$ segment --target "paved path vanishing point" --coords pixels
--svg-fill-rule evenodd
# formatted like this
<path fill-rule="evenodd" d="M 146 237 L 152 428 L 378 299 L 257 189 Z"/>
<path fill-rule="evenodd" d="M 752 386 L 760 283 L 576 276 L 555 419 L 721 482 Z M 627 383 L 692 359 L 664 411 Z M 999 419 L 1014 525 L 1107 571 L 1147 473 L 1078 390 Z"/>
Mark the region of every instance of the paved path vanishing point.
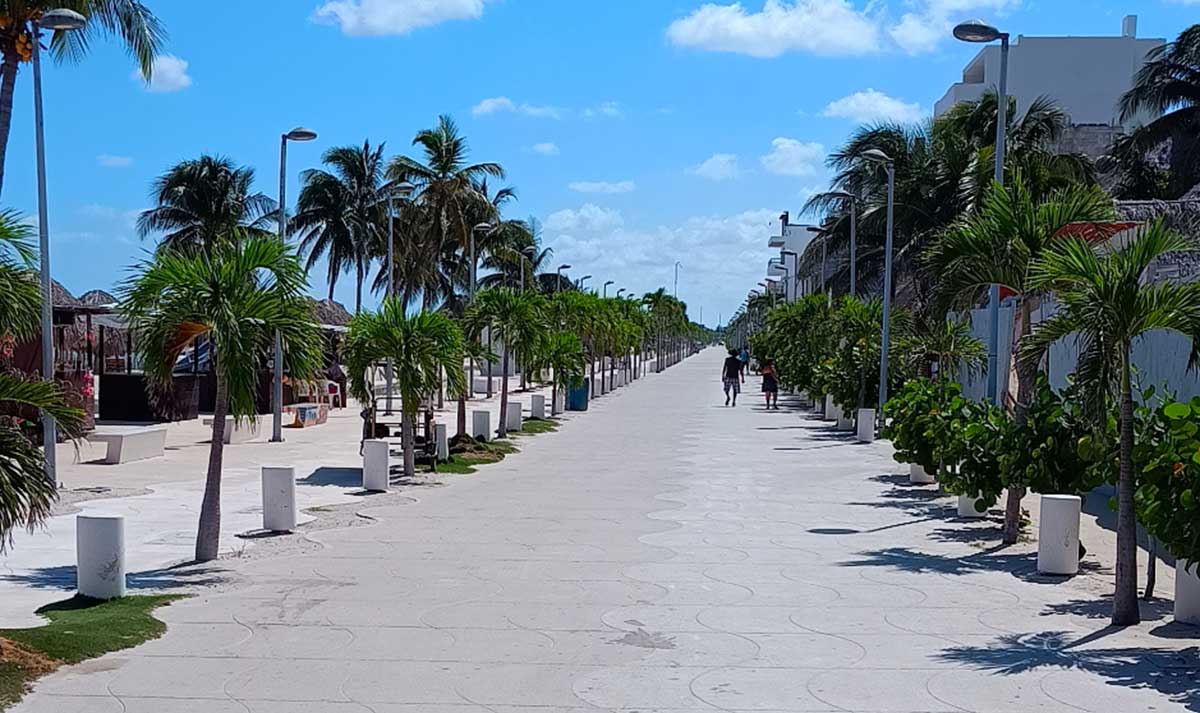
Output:
<path fill-rule="evenodd" d="M 596 403 L 592 412 L 568 420 L 559 433 L 527 441 L 521 454 L 442 488 L 411 490 L 412 503 L 362 507 L 378 524 L 314 534 L 324 548 L 292 557 L 226 562 L 237 584 L 160 609 L 170 628 L 158 641 L 61 671 L 42 681 L 17 712 L 162 713 L 545 713 L 563 711 L 794 711 L 1036 713 L 1067 711 L 1118 713 L 1200 710 L 1194 632 L 1174 627 L 1162 607 L 1148 609 L 1151 622 L 1126 632 L 1105 629 L 1110 572 L 1095 570 L 1064 583 L 1035 576 L 1030 546 L 996 550 L 996 522 L 966 523 L 950 518 L 950 499 L 906 485 L 885 444 L 856 445 L 799 411 L 763 412 L 758 394 L 748 394 L 738 409 L 721 408 L 717 376 L 722 353 L 713 349 Z"/>

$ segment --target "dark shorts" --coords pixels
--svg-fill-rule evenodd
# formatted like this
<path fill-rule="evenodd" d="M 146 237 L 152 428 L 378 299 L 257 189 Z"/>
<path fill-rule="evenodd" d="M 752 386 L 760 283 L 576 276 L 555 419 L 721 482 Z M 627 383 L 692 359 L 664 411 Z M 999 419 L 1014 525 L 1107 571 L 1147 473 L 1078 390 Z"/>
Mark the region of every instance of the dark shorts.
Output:
<path fill-rule="evenodd" d="M 732 394 L 736 395 L 740 393 L 740 380 L 737 378 L 725 378 L 723 381 L 724 391 L 728 394 L 732 388 Z"/>

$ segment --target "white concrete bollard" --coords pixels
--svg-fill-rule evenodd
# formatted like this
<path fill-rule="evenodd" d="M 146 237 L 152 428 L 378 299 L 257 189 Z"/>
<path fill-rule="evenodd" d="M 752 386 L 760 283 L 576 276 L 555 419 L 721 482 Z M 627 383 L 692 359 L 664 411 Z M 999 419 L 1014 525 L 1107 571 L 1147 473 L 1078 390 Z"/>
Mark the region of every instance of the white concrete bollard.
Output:
<path fill-rule="evenodd" d="M 857 441 L 865 443 L 872 443 L 875 439 L 875 434 L 876 418 L 875 409 L 858 409 L 857 414 Z"/>
<path fill-rule="evenodd" d="M 363 443 L 363 485 L 364 490 L 375 492 L 386 492 L 389 488 L 390 455 L 388 442 L 383 440 L 368 440 Z"/>
<path fill-rule="evenodd" d="M 555 402 L 552 408 L 552 415 L 557 415 L 565 412 L 566 398 L 565 388 L 560 387 L 556 396 Z"/>
<path fill-rule="evenodd" d="M 979 499 L 977 495 L 958 495 L 957 512 L 958 516 L 964 518 L 983 518 L 987 514 L 979 512 L 975 509 L 975 502 Z"/>
<path fill-rule="evenodd" d="M 261 470 L 262 487 L 263 529 L 272 532 L 292 532 L 297 525 L 295 469 L 289 466 L 263 466 Z"/>
<path fill-rule="evenodd" d="M 482 410 L 477 410 L 472 412 L 472 429 L 471 434 L 474 439 L 483 441 L 487 441 L 491 439 L 490 417 L 490 411 Z"/>
<path fill-rule="evenodd" d="M 106 600 L 126 596 L 126 574 L 124 520 L 123 516 L 98 513 L 78 514 L 76 519 L 77 561 L 77 590 L 80 595 L 96 599 Z"/>
<path fill-rule="evenodd" d="M 450 454 L 448 442 L 448 424 L 438 423 L 435 426 L 435 434 L 437 455 L 437 459 L 441 462 L 446 462 L 450 459 Z"/>
<path fill-rule="evenodd" d="M 1058 575 L 1073 575 L 1078 573 L 1079 565 L 1079 542 L 1081 498 L 1077 496 L 1065 495 L 1041 495 L 1038 542 L 1037 568 L 1040 573 Z"/>
<path fill-rule="evenodd" d="M 915 463 L 910 464 L 910 477 L 909 475 L 910 484 L 917 485 L 931 484 L 936 482 L 935 476 L 928 473 L 923 465 Z"/>
<path fill-rule="evenodd" d="M 827 395 L 824 401 L 823 420 L 836 420 L 836 413 L 837 409 L 833 402 L 833 396 Z"/>
<path fill-rule="evenodd" d="M 533 419 L 543 419 L 546 417 L 545 410 L 545 404 L 546 400 L 543 395 L 531 395 L 530 418 Z"/>
<path fill-rule="evenodd" d="M 507 411 L 505 421 L 505 426 L 507 431 L 522 431 L 522 418 L 523 404 L 520 402 L 509 402 L 507 405 Z"/>
<path fill-rule="evenodd" d="M 1180 558 L 1176 563 L 1174 617 L 1175 621 L 1186 624 L 1200 625 L 1200 570 L 1190 562 Z"/>

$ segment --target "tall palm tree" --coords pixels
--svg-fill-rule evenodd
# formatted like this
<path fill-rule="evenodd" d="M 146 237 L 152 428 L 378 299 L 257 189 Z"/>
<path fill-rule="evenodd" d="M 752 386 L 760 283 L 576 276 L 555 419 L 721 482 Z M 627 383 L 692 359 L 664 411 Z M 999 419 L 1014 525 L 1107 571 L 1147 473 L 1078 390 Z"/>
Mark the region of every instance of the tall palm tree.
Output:
<path fill-rule="evenodd" d="M 33 433 L 22 426 L 22 422 L 35 423 L 42 413 L 50 414 L 63 434 L 73 438 L 79 435 L 83 419 L 83 411 L 68 407 L 65 394 L 53 380 L 28 380 L 15 373 L 7 373 L 8 348 L 17 340 L 32 337 L 38 333 L 41 293 L 33 270 L 32 229 L 14 211 L 1 211 L 0 216 L 0 455 L 0 531 L 0 555 L 4 552 L 17 528 L 23 527 L 31 532 L 44 522 L 58 496 L 55 484 L 46 476 L 43 454 Z"/>
<path fill-rule="evenodd" d="M 914 321 L 913 333 L 899 340 L 898 351 L 907 364 L 911 372 L 923 376 L 932 375 L 933 365 L 937 365 L 937 379 L 941 381 L 965 368 L 973 372 L 980 371 L 987 363 L 987 349 L 983 342 L 971 335 L 969 322 L 965 319 L 941 318 Z"/>
<path fill-rule="evenodd" d="M 300 249 L 308 254 L 306 266 L 310 270 L 323 256 L 328 258 L 327 278 L 331 300 L 338 276 L 351 270 L 355 272 L 356 284 L 355 313 L 361 311 L 363 283 L 373 256 L 385 251 L 388 215 L 384 180 L 384 143 L 373 148 L 368 140 L 360 146 L 334 147 L 321 157 L 328 170 L 309 169 L 300 176 L 303 184 L 297 204 L 297 213 L 290 223 L 300 237 Z"/>
<path fill-rule="evenodd" d="M 34 21 L 47 11 L 65 7 L 83 14 L 88 22 L 82 29 L 66 32 L 56 32 L 50 40 L 50 53 L 60 61 L 79 61 L 85 57 L 93 39 L 99 34 L 117 37 L 137 63 L 143 75 L 148 81 L 151 77 L 154 59 L 162 53 L 166 38 L 164 26 L 143 3 L 136 0 L 4 0 L 0 5 L 3 21 L 0 27 L 0 190 L 3 186 L 6 152 L 10 135 L 15 87 L 20 64 L 31 60 Z"/>
<path fill-rule="evenodd" d="M 973 302 L 989 284 L 997 284 L 1013 292 L 1019 300 L 1014 326 L 1014 353 L 1030 335 L 1032 318 L 1040 297 L 1040 289 L 1030 281 L 1031 269 L 1040 256 L 1057 240 L 1064 229 L 1073 224 L 1111 221 L 1115 215 L 1112 202 L 1097 185 L 1076 185 L 1055 192 L 1043 200 L 1032 194 L 1019 172 L 1008 186 L 994 186 L 978 211 L 966 217 L 940 237 L 925 255 L 929 270 L 938 275 L 942 297 L 948 301 Z M 1016 365 L 1017 389 L 1014 415 L 1018 424 L 1024 424 L 1036 384 L 1037 364 L 1018 361 Z M 1017 542 L 1020 525 L 1020 502 L 1024 495 L 1023 488 L 1009 488 L 1003 540 L 1009 544 Z M 1001 379 L 1001 394 L 1007 394 L 1007 379 Z"/>
<path fill-rule="evenodd" d="M 421 401 L 439 388 L 444 371 L 449 392 L 456 394 L 466 389 L 466 382 L 462 367 L 464 342 L 461 330 L 449 319 L 440 313 L 423 311 L 411 316 L 406 315 L 406 304 L 397 297 L 385 298 L 378 312 L 362 312 L 351 321 L 343 351 L 351 374 L 351 393 L 364 402 L 369 401 L 373 385 L 365 379 L 373 365 L 390 358 L 395 365 L 394 383 L 401 396 L 403 465 L 405 475 L 411 477 L 415 471 L 415 422 Z"/>
<path fill-rule="evenodd" d="M 195 551 L 197 562 L 215 559 L 219 552 L 221 483 L 226 416 L 253 420 L 260 365 L 271 347 L 276 333 L 281 337 L 287 372 L 295 378 L 305 379 L 315 371 L 322 356 L 319 335 L 307 297 L 306 275 L 297 253 L 271 236 L 230 234 L 202 251 L 162 251 L 136 266 L 137 273 L 120 288 L 122 310 L 130 328 L 137 333 L 148 382 L 159 385 L 169 384 L 178 355 L 202 335 L 211 345 L 216 388 L 211 443 Z"/>
<path fill-rule="evenodd" d="M 276 202 L 262 193 L 252 193 L 254 174 L 253 168 L 236 166 L 229 158 L 202 154 L 198 159 L 181 161 L 154 181 L 152 193 L 157 205 L 141 213 L 137 221 L 137 230 L 141 238 L 158 233 L 163 233 L 158 246 L 159 251 L 209 249 L 216 243 L 231 236 L 249 233 L 266 234 L 268 225 L 276 219 Z"/>
<path fill-rule="evenodd" d="M 1081 344 L 1076 374 L 1080 385 L 1115 396 L 1119 409 L 1119 459 L 1116 585 L 1112 615 L 1112 625 L 1127 626 L 1141 621 L 1137 599 L 1137 550 L 1135 502 L 1136 476 L 1133 463 L 1134 427 L 1131 350 L 1134 341 L 1153 330 L 1174 331 L 1192 339 L 1191 364 L 1200 362 L 1200 284 L 1147 283 L 1144 274 L 1158 259 L 1170 253 L 1197 251 L 1197 244 L 1157 222 L 1140 228 L 1136 236 L 1122 247 L 1094 246 L 1080 238 L 1063 239 L 1043 252 L 1030 268 L 1029 287 L 1033 290 L 1054 290 L 1060 304 L 1058 312 L 1040 325 L 1021 346 L 1021 360 L 1035 365 L 1054 342 L 1073 335 Z"/>
<path fill-rule="evenodd" d="M 1135 76 L 1133 85 L 1122 97 L 1120 104 L 1123 122 L 1145 114 L 1157 117 L 1135 131 L 1133 137 L 1138 148 L 1144 154 L 1170 141 L 1170 175 L 1172 179 L 1171 197 L 1179 197 L 1200 181 L 1200 23 L 1187 28 L 1172 42 L 1152 49 Z"/>
<path fill-rule="evenodd" d="M 1168 200 L 1175 197 L 1172 172 L 1162 167 L 1149 156 L 1136 134 L 1118 137 L 1109 148 L 1107 153 L 1097 160 L 1097 169 L 1112 181 L 1110 191 L 1115 198 L 1123 200 Z"/>
<path fill-rule="evenodd" d="M 552 373 L 552 390 L 551 397 L 552 411 L 557 407 L 559 394 L 569 388 L 571 384 L 582 378 L 586 371 L 587 357 L 582 343 L 577 335 L 564 331 L 557 331 L 549 334 L 539 346 L 531 368 Z"/>
<path fill-rule="evenodd" d="M 469 321 L 486 326 L 495 339 L 499 340 L 503 348 L 501 357 L 502 369 L 499 428 L 498 432 L 500 439 L 507 436 L 508 377 L 511 354 L 515 354 L 521 362 L 527 364 L 532 362 L 538 346 L 545 337 L 548 327 L 547 317 L 542 298 L 535 293 L 529 292 L 522 293 L 500 288 L 484 290 L 476 294 L 475 302 L 468 307 Z"/>

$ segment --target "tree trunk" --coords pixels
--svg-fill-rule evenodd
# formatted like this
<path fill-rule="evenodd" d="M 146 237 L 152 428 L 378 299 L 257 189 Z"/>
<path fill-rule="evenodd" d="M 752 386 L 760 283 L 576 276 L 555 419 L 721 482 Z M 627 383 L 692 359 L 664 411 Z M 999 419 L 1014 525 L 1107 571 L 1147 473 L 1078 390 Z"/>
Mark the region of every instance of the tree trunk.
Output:
<path fill-rule="evenodd" d="M 221 511 L 221 490 L 223 455 L 226 419 L 228 408 L 228 385 L 218 370 L 214 359 L 213 369 L 216 381 L 212 431 L 209 460 L 199 520 L 195 551 L 196 562 L 204 562 L 215 560 L 219 555 Z"/>
<path fill-rule="evenodd" d="M 459 395 L 457 403 L 457 435 L 464 438 L 467 434 L 467 418 L 466 399 L 465 395 Z"/>
<path fill-rule="evenodd" d="M 1146 584 L 1143 596 L 1144 601 L 1153 601 L 1156 584 L 1157 565 L 1158 555 L 1158 540 L 1150 535 L 1149 542 L 1148 566 L 1146 577 Z"/>
<path fill-rule="evenodd" d="M 557 410 L 558 379 L 556 375 L 552 383 L 551 400 L 551 406 L 550 413 L 552 417 L 558 415 Z"/>
<path fill-rule="evenodd" d="M 0 193 L 2 193 L 7 149 L 11 128 L 15 83 L 19 69 L 18 59 L 12 51 L 4 51 L 3 60 L 0 64 Z"/>
<path fill-rule="evenodd" d="M 1018 387 L 1014 419 L 1017 426 L 1023 425 L 1027 421 L 1029 405 L 1033 399 L 1036 387 L 1038 367 L 1037 363 L 1017 360 L 1016 365 Z M 1005 512 L 1005 521 L 1003 527 L 1003 544 L 1015 544 L 1019 539 L 1021 524 L 1021 503 L 1026 491 L 1025 485 L 1009 486 Z M 1020 330 L 1019 337 L 1011 350 L 1014 360 L 1019 352 L 1019 347 L 1031 335 L 1032 303 L 1028 297 L 1022 297 L 1019 310 Z"/>
<path fill-rule="evenodd" d="M 503 440 L 507 435 L 507 423 L 508 387 L 508 379 L 503 377 L 501 386 L 500 409 L 498 437 Z M 509 354 L 507 348 L 505 348 L 502 360 L 502 372 L 507 374 L 509 362 Z"/>
<path fill-rule="evenodd" d="M 403 458 L 403 473 L 406 478 L 412 478 L 415 474 L 414 421 L 414 417 L 405 404 L 403 410 L 401 423 Z"/>
<path fill-rule="evenodd" d="M 594 355 L 589 353 L 589 364 L 590 374 L 589 378 L 590 382 L 589 388 L 593 397 L 598 396 L 599 394 L 596 388 L 596 382 L 595 378 L 596 368 L 596 364 Z"/>
<path fill-rule="evenodd" d="M 361 257 L 356 262 L 356 286 L 355 309 L 355 313 L 357 316 L 361 311 L 362 297 L 362 289 L 364 277 L 364 272 Z"/>
<path fill-rule="evenodd" d="M 1134 508 L 1135 477 L 1133 459 L 1134 435 L 1134 408 L 1130 373 L 1129 344 L 1123 344 L 1122 353 L 1119 416 L 1119 471 L 1116 570 L 1116 585 L 1113 603 L 1112 624 L 1116 626 L 1128 626 L 1140 623 L 1140 614 L 1137 596 L 1137 557 L 1136 518 Z"/>

